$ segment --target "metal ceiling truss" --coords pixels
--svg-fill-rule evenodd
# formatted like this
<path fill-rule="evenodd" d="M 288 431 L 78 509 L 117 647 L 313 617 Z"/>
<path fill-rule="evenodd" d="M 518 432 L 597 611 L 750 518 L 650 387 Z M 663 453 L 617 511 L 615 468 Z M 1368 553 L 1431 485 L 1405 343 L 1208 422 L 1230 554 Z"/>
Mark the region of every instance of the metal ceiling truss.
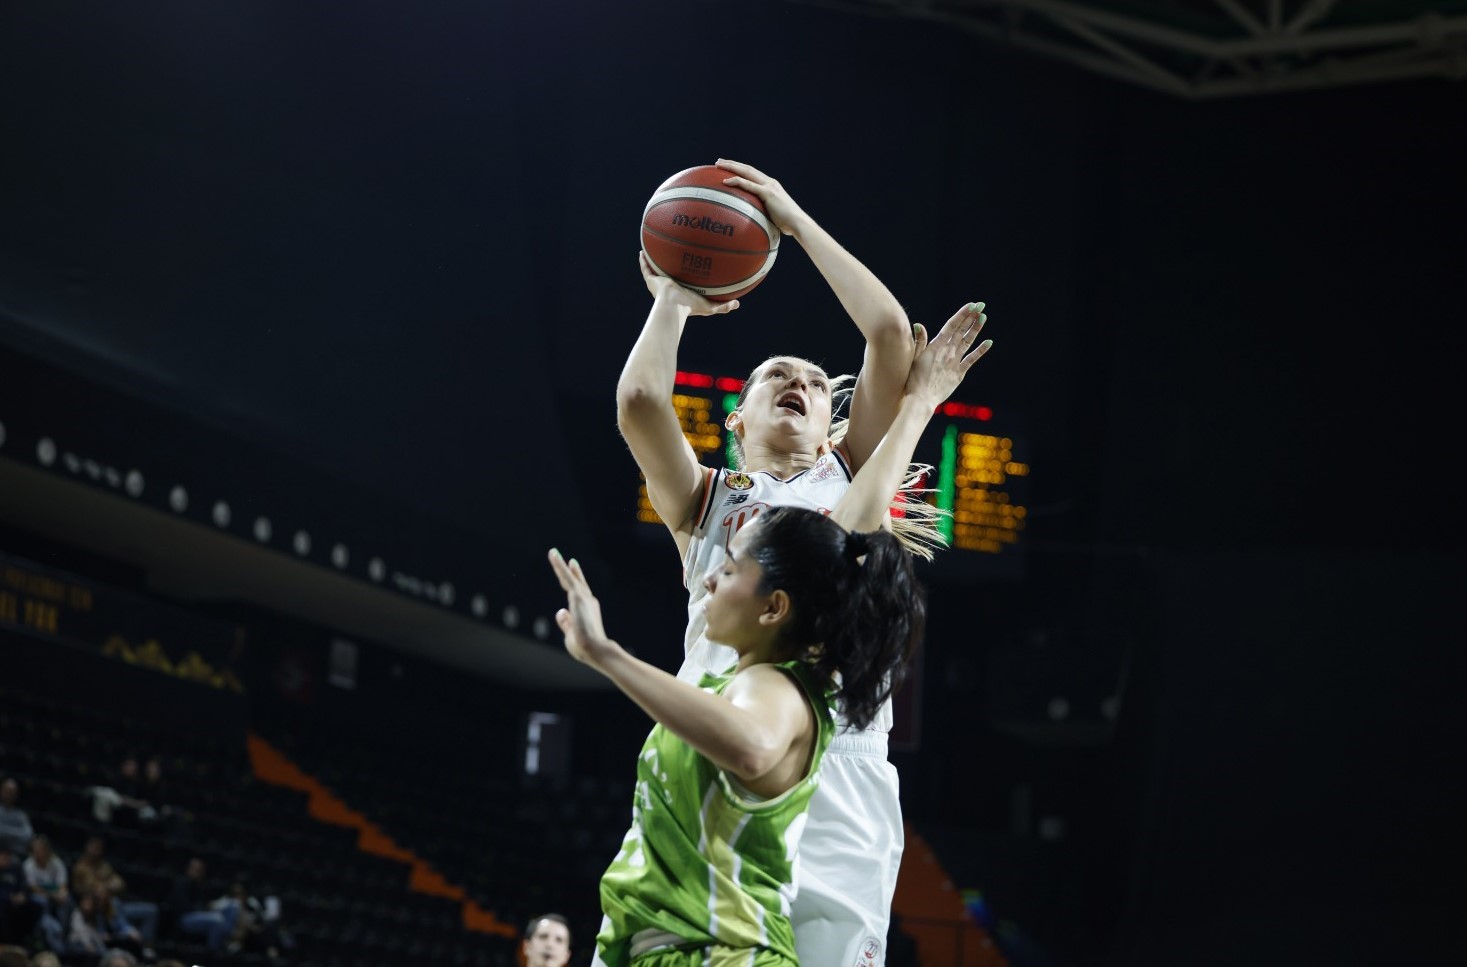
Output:
<path fill-rule="evenodd" d="M 928 20 L 1066 61 L 1094 72 L 1184 98 L 1200 99 L 1304 90 L 1422 78 L 1460 80 L 1467 76 L 1467 0 L 1144 0 L 1108 0 L 1086 3 L 1075 0 L 794 0 L 805 3 L 871 15 Z"/>

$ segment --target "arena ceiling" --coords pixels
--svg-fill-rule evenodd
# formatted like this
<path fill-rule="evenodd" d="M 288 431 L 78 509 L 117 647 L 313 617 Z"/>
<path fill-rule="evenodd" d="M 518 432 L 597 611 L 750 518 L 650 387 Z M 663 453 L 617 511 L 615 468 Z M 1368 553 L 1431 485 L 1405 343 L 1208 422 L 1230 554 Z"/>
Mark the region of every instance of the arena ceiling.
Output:
<path fill-rule="evenodd" d="M 1086 70 L 1183 98 L 1208 99 L 1423 78 L 1461 79 L 1467 75 L 1467 3 L 1460 0 L 1368 0 L 1344 3 L 1333 0 L 1105 0 L 1083 3 L 1072 0 L 794 0 L 800 3 L 874 16 L 910 18 L 940 23 L 979 37 L 1071 63 Z"/>

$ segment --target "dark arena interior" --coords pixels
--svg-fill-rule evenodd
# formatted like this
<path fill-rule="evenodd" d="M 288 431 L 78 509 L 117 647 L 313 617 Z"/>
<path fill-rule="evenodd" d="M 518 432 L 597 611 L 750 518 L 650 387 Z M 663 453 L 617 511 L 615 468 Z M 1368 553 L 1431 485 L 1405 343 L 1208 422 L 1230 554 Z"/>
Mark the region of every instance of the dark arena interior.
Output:
<path fill-rule="evenodd" d="M 915 452 L 934 500 L 954 512 L 950 545 L 916 567 L 929 595 L 926 637 L 894 703 L 890 743 L 906 839 L 882 951 L 853 967 L 1332 967 L 1456 963 L 1453 845 L 1460 845 L 1465 558 L 1460 448 L 1467 349 L 1467 3 L 1249 0 L 1079 0 L 553 3 L 136 2 L 4 4 L 0 14 L 0 776 L 0 837 L 29 822 L 10 847 L 0 966 L 131 964 L 520 967 L 527 922 L 548 911 L 566 918 L 573 967 L 591 965 L 603 912 L 597 886 L 627 832 L 647 716 L 605 676 L 568 655 L 554 615 L 566 600 L 545 557 L 555 547 L 582 564 L 612 637 L 649 664 L 676 670 L 688 617 L 682 567 L 617 423 L 617 382 L 653 302 L 636 263 L 637 222 L 652 191 L 676 171 L 728 157 L 765 171 L 932 333 L 966 301 L 986 301 L 993 347 L 931 419 Z M 702 463 L 722 467 L 733 396 L 766 357 L 787 352 L 843 374 L 862 367 L 864 339 L 801 242 L 786 236 L 768 276 L 730 314 L 689 318 L 678 349 L 675 407 Z M 70 875 L 97 839 L 135 932 L 90 947 L 69 929 L 84 892 L 43 897 L 21 871 L 39 835 Z"/>

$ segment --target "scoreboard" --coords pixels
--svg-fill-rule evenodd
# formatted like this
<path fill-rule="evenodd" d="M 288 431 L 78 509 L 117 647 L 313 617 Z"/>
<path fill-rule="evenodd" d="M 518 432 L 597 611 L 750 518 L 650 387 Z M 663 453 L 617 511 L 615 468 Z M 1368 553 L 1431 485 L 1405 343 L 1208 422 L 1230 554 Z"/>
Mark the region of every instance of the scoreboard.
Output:
<path fill-rule="evenodd" d="M 1022 435 L 1014 420 L 1004 421 L 989 407 L 948 400 L 937 409 L 914 454 L 914 461 L 932 466 L 930 478 L 922 482 L 928 502 L 948 512 L 939 521 L 948 545 L 931 565 L 937 574 L 972 577 L 1019 577 L 1022 571 L 1023 534 L 1029 510 L 1025 503 L 1030 466 L 1026 463 Z M 742 378 L 678 371 L 672 404 L 689 443 L 705 467 L 732 466 L 731 434 L 722 426 L 726 415 L 736 407 Z M 652 507 L 643 478 L 638 489 L 636 517 L 642 532 L 662 531 L 662 521 Z"/>

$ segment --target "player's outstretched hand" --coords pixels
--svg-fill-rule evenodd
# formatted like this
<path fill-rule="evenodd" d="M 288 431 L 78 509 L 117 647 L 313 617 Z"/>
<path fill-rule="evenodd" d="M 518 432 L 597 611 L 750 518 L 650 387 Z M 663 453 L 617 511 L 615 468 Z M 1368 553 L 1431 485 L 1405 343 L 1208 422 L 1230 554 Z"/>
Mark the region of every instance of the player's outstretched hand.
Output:
<path fill-rule="evenodd" d="M 595 667 L 600 659 L 620 650 L 620 646 L 606 637 L 599 602 L 590 589 L 579 563 L 573 559 L 567 562 L 556 549 L 551 549 L 548 558 L 562 588 L 567 593 L 567 606 L 556 613 L 556 623 L 564 634 L 567 651 L 577 660 Z"/>
<path fill-rule="evenodd" d="M 906 393 L 922 399 L 925 404 L 934 408 L 950 397 L 969 370 L 992 346 L 992 340 L 985 340 L 973 346 L 987 321 L 984 302 L 966 304 L 947 321 L 937 335 L 929 342 L 925 328 L 919 325 L 915 329 L 916 350 L 906 385 Z"/>
<path fill-rule="evenodd" d="M 639 251 L 639 264 L 646 286 L 654 299 L 666 298 L 690 308 L 692 316 L 704 316 L 728 313 L 738 308 L 739 304 L 737 299 L 719 303 L 707 299 L 700 294 L 657 272 L 644 252 Z"/>

